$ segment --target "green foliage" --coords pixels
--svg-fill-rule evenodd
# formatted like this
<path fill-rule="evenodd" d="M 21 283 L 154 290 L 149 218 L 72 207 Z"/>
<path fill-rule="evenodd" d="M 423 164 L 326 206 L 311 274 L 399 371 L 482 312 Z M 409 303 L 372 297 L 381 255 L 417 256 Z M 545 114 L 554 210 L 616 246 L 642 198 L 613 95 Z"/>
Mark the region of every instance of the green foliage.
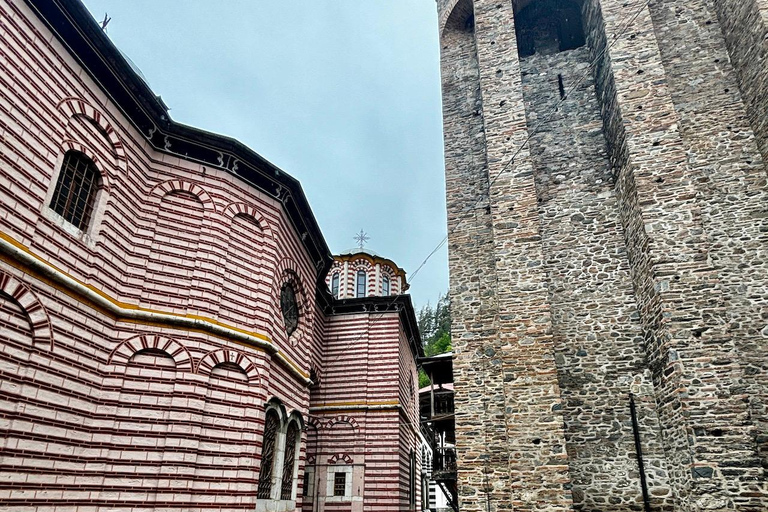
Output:
<path fill-rule="evenodd" d="M 419 389 L 421 389 L 430 385 L 430 381 L 429 378 L 425 372 L 421 369 L 419 369 L 418 377 L 419 379 Z"/>
<path fill-rule="evenodd" d="M 432 356 L 452 351 L 450 330 L 451 326 L 450 305 L 448 297 L 444 295 L 438 299 L 437 305 L 433 308 L 428 302 L 418 313 L 418 324 L 423 344 L 424 351 L 426 356 Z M 429 385 L 429 378 L 421 369 L 419 372 L 419 389 Z"/>
<path fill-rule="evenodd" d="M 451 350 L 451 345 L 450 330 L 451 326 L 450 305 L 448 297 L 444 295 L 438 299 L 437 305 L 433 308 L 429 303 L 423 307 L 418 314 L 418 324 L 422 340 L 425 353 L 428 356 L 436 355 L 447 352 Z"/>

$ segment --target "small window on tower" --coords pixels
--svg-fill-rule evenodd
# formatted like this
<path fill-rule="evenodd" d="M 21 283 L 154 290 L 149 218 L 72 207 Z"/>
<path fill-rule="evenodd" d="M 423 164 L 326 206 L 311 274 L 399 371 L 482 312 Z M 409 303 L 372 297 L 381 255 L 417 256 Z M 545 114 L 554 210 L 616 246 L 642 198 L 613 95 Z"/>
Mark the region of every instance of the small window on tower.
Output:
<path fill-rule="evenodd" d="M 365 271 L 361 270 L 357 272 L 357 281 L 356 297 L 360 298 L 366 296 L 366 275 Z"/>
<path fill-rule="evenodd" d="M 65 156 L 50 205 L 53 210 L 80 230 L 85 230 L 89 223 L 95 202 L 95 198 L 100 185 L 100 175 L 93 162 L 85 155 L 76 151 L 68 151 Z"/>
<path fill-rule="evenodd" d="M 334 475 L 334 479 L 333 496 L 345 496 L 346 488 L 347 477 L 347 473 L 343 472 L 335 472 Z"/>
<path fill-rule="evenodd" d="M 338 299 L 339 295 L 339 273 L 335 273 L 332 275 L 331 284 L 331 292 L 333 296 L 333 297 Z"/>
<path fill-rule="evenodd" d="M 382 290 L 382 295 L 386 296 L 390 295 L 390 279 L 387 275 L 383 277 Z"/>

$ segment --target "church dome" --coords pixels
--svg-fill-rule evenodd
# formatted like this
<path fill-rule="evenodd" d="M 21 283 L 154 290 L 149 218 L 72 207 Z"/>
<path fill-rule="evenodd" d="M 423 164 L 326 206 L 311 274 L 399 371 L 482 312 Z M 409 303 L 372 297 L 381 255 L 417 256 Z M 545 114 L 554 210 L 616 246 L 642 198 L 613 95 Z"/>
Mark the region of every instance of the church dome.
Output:
<path fill-rule="evenodd" d="M 369 249 L 357 247 L 343 251 L 334 256 L 334 262 L 326 278 L 326 282 L 334 298 L 342 299 L 397 295 L 405 292 L 408 288 L 405 271 L 390 260 Z"/>

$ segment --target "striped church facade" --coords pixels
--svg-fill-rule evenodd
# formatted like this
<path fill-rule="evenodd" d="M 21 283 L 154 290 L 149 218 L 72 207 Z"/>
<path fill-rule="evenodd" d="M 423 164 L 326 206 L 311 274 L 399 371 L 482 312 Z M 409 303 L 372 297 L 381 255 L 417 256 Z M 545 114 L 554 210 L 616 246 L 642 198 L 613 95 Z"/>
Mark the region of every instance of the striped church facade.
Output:
<path fill-rule="evenodd" d="M 0 0 L 0 355 L 0 510 L 132 510 L 382 511 L 415 510 L 420 502 L 416 360 L 421 343 L 403 275 L 388 297 L 374 294 L 337 300 L 325 284 L 334 261 L 298 182 L 239 142 L 172 122 L 166 108 L 77 0 Z"/>

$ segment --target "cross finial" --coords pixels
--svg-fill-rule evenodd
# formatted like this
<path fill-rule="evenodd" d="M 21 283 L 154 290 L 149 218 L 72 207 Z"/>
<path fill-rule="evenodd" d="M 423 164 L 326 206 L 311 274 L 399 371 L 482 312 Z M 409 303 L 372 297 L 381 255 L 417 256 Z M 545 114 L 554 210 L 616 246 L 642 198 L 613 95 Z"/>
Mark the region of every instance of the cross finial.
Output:
<path fill-rule="evenodd" d="M 361 229 L 359 233 L 354 237 L 358 245 L 361 250 L 363 249 L 366 242 L 370 239 L 365 232 Z"/>
<path fill-rule="evenodd" d="M 105 31 L 106 31 L 107 26 L 111 20 L 111 18 L 110 16 L 109 18 L 107 13 L 105 13 L 104 19 L 100 24 L 102 30 Z"/>

